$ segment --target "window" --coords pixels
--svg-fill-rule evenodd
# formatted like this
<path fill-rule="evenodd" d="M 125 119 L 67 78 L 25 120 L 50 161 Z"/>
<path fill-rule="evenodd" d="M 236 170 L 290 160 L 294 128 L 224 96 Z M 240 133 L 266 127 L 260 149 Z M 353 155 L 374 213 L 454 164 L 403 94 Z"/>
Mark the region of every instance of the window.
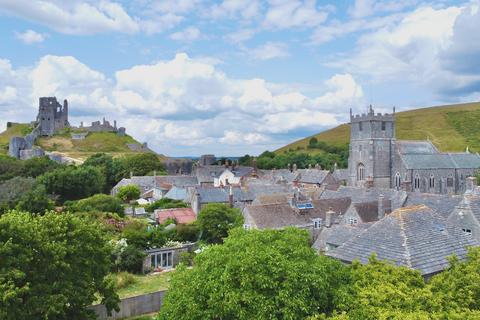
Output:
<path fill-rule="evenodd" d="M 385 131 L 386 129 L 386 122 L 384 121 L 382 121 L 381 126 L 382 131 Z"/>
<path fill-rule="evenodd" d="M 429 186 L 431 189 L 435 188 L 435 179 L 433 175 L 431 175 L 429 179 Z"/>
<path fill-rule="evenodd" d="M 322 222 L 320 218 L 315 218 L 317 219 L 313 219 L 314 227 L 314 229 L 320 229 L 322 224 L 321 222 Z"/>
<path fill-rule="evenodd" d="M 154 269 L 160 268 L 164 269 L 168 269 L 173 267 L 173 251 L 166 251 L 168 252 L 163 252 L 151 255 L 151 268 Z"/>
<path fill-rule="evenodd" d="M 399 172 L 398 171 L 395 175 L 395 186 L 396 188 L 400 188 L 401 184 L 401 177 Z"/>
<path fill-rule="evenodd" d="M 359 221 L 355 218 L 349 218 L 348 222 L 349 222 L 350 225 L 357 224 L 358 222 Z"/>
<path fill-rule="evenodd" d="M 243 228 L 246 230 L 250 230 L 251 228 L 249 224 L 243 224 Z"/>
<path fill-rule="evenodd" d="M 447 187 L 453 187 L 453 176 L 452 178 L 451 176 L 447 178 Z"/>
<path fill-rule="evenodd" d="M 359 122 L 359 131 L 362 131 L 362 122 Z"/>
<path fill-rule="evenodd" d="M 471 229 L 466 228 L 462 228 L 463 233 L 467 235 L 471 235 L 472 233 Z"/>
<path fill-rule="evenodd" d="M 414 179 L 414 189 L 418 190 L 419 188 L 420 190 L 420 177 L 417 173 Z"/>
<path fill-rule="evenodd" d="M 363 164 L 361 162 L 359 165 L 358 163 L 357 172 L 357 179 L 358 181 L 362 181 L 365 180 L 365 168 Z"/>

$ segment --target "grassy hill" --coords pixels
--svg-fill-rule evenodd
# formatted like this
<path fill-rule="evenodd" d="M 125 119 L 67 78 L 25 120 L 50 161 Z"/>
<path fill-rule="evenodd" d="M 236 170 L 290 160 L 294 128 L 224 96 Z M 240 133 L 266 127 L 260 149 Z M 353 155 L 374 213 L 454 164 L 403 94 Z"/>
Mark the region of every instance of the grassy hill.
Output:
<path fill-rule="evenodd" d="M 112 132 L 101 132 L 89 133 L 84 140 L 72 140 L 69 132 L 55 135 L 51 137 L 42 137 L 36 140 L 36 144 L 45 150 L 60 153 L 68 157 L 79 160 L 84 160 L 94 153 L 103 152 L 111 154 L 114 156 L 121 156 L 126 154 L 138 152 L 128 148 L 127 144 L 141 144 L 129 135 L 121 137 Z M 10 138 L 16 136 L 24 136 L 29 132 L 30 128 L 29 124 L 12 123 L 4 132 L 0 133 L 0 153 L 7 153 Z"/>
<path fill-rule="evenodd" d="M 402 140 L 425 140 L 430 139 L 440 151 L 465 151 L 467 145 L 471 151 L 480 152 L 480 102 L 441 106 L 411 110 L 397 113 L 396 116 L 396 138 Z M 339 126 L 310 137 L 305 138 L 292 143 L 275 151 L 277 153 L 282 153 L 291 150 L 302 150 L 311 154 L 315 154 L 322 151 L 307 148 L 310 138 L 314 137 L 329 144 L 340 146 L 349 143 L 350 129 L 348 124 L 343 124 Z"/>

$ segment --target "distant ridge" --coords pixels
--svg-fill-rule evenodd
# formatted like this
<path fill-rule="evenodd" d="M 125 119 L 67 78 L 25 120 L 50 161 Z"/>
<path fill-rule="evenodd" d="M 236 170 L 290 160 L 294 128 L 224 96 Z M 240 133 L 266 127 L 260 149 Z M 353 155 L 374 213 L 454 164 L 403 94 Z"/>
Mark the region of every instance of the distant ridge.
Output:
<path fill-rule="evenodd" d="M 471 103 L 439 106 L 410 110 L 396 113 L 396 137 L 400 140 L 431 140 L 440 151 L 448 152 L 457 152 L 464 151 L 468 147 L 471 152 L 480 152 L 480 102 L 473 102 Z M 296 150 L 312 154 L 320 152 L 318 150 L 307 148 L 310 139 L 313 137 L 332 145 L 346 145 L 349 141 L 350 129 L 348 124 L 343 124 L 315 135 L 294 142 L 276 150 L 275 153 L 282 153 L 291 150 Z"/>

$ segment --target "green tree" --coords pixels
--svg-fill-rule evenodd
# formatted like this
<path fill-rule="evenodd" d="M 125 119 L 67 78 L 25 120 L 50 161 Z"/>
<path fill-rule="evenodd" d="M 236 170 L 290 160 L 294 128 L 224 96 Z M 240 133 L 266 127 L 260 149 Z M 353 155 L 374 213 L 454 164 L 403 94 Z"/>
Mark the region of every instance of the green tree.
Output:
<path fill-rule="evenodd" d="M 23 161 L 22 172 L 22 176 L 35 178 L 47 172 L 52 171 L 62 166 L 58 163 L 45 156 L 41 157 L 36 157 Z"/>
<path fill-rule="evenodd" d="M 22 211 L 33 213 L 41 214 L 45 213 L 45 211 L 54 209 L 54 202 L 49 196 L 46 191 L 45 186 L 41 184 L 37 184 L 33 189 L 24 193 L 17 204 L 16 209 Z"/>
<path fill-rule="evenodd" d="M 18 176 L 22 176 L 22 168 L 23 170 L 22 162 L 12 157 L 11 157 L 4 155 L 0 155 L 0 183 Z"/>
<path fill-rule="evenodd" d="M 307 232 L 292 228 L 281 230 L 246 231 L 240 228 L 233 230 L 223 245 L 212 245 L 194 258 L 194 268 L 188 269 L 183 266 L 178 267 L 172 278 L 170 287 L 159 315 L 157 319 L 190 319 L 303 319 L 319 312 L 330 313 L 333 309 L 337 295 L 343 288 L 345 268 L 341 263 L 326 257 L 316 255 L 310 246 Z"/>
<path fill-rule="evenodd" d="M 111 155 L 103 153 L 98 153 L 89 157 L 81 166 L 90 166 L 100 168 L 105 176 L 105 187 L 104 192 L 109 193 L 112 187 L 118 182 L 117 178 L 119 169 L 119 166 L 115 164 L 113 159 Z"/>
<path fill-rule="evenodd" d="M 0 186 L 0 214 L 15 208 L 18 203 L 23 196 L 28 193 L 35 188 L 37 184 L 36 180 L 32 178 L 15 177 L 3 182 Z"/>
<path fill-rule="evenodd" d="M 318 143 L 318 139 L 315 137 L 313 137 L 309 139 L 309 148 L 316 148 Z"/>
<path fill-rule="evenodd" d="M 72 212 L 104 212 L 117 213 L 120 217 L 124 216 L 124 210 L 123 205 L 120 199 L 108 195 L 102 194 L 98 194 L 88 198 L 82 199 L 74 202 L 66 203 L 67 209 Z"/>
<path fill-rule="evenodd" d="M 156 201 L 144 207 L 147 212 L 152 212 L 157 209 L 161 209 L 180 208 L 186 208 L 190 206 L 186 203 L 180 200 L 175 200 L 167 198 L 163 198 L 161 199 Z"/>
<path fill-rule="evenodd" d="M 105 177 L 101 170 L 101 169 L 89 166 L 81 167 L 68 166 L 56 169 L 37 178 L 40 183 L 44 184 L 48 193 L 59 197 L 59 201 L 62 203 L 67 200 L 76 200 L 84 198 L 103 192 L 105 185 Z"/>
<path fill-rule="evenodd" d="M 166 174 L 160 160 L 156 154 L 152 153 L 140 153 L 138 154 L 130 155 L 122 158 L 114 159 L 114 166 L 117 174 L 116 180 L 119 181 L 123 178 L 128 178 L 132 174 L 138 176 L 152 175 L 155 170 L 159 174 Z"/>
<path fill-rule="evenodd" d="M 103 234 L 101 226 L 95 223 L 86 222 L 72 214 L 58 214 L 51 212 L 41 216 L 33 216 L 28 213 L 13 211 L 0 217 L 0 318 L 8 320 L 45 319 L 77 319 L 94 318 L 91 311 L 85 309 L 96 300 L 97 293 L 109 310 L 116 308 L 119 300 L 114 290 L 114 284 L 105 278 L 110 270 L 110 255 L 111 249 Z"/>
<path fill-rule="evenodd" d="M 140 196 L 140 190 L 138 186 L 134 185 L 127 185 L 125 186 L 121 186 L 118 190 L 116 196 L 121 200 L 126 203 L 130 202 L 130 201 L 138 199 Z"/>
<path fill-rule="evenodd" d="M 223 238 L 227 237 L 229 230 L 242 225 L 243 223 L 243 218 L 239 210 L 235 208 L 231 208 L 225 204 L 213 203 L 208 204 L 199 212 L 197 221 L 201 235 L 201 239 L 209 243 L 222 243 Z"/>

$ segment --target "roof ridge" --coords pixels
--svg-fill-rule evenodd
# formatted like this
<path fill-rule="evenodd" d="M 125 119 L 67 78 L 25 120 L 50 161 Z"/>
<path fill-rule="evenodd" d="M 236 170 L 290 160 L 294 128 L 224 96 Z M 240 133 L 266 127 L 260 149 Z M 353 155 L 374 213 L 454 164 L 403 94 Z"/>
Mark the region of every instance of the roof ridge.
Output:
<path fill-rule="evenodd" d="M 405 249 L 405 255 L 406 263 L 409 268 L 412 268 L 412 264 L 409 246 L 408 245 L 408 238 L 405 231 L 405 223 L 404 219 L 403 214 L 399 214 L 399 221 L 400 229 L 400 233 L 404 240 L 402 244 L 402 245 Z"/>

